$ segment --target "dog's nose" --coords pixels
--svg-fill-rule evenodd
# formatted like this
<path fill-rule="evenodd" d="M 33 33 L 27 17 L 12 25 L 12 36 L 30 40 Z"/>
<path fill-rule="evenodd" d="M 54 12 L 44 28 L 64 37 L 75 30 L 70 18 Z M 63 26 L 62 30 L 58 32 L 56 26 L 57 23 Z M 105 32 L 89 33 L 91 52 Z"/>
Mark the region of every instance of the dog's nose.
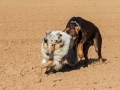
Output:
<path fill-rule="evenodd" d="M 47 51 L 46 55 L 50 55 Z"/>

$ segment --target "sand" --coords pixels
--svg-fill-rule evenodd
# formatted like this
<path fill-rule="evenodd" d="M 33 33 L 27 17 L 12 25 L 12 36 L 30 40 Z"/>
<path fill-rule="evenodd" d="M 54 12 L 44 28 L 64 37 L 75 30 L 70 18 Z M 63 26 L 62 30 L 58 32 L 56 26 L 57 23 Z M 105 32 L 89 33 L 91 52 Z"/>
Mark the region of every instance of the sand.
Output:
<path fill-rule="evenodd" d="M 119 58 L 120 60 L 120 1 L 118 0 L 60 0 L 5 0 L 1 0 L 0 3 L 0 90 L 120 90 L 120 63 Z M 81 65 L 79 69 L 72 70 L 67 64 L 63 69 L 63 72 L 58 72 L 53 74 L 47 75 L 41 75 L 41 62 L 42 58 L 41 51 L 41 42 L 44 36 L 46 31 L 51 30 L 64 30 L 67 23 L 69 19 L 74 16 L 79 16 L 94 23 L 100 30 L 103 39 L 102 50 L 102 55 L 106 63 L 99 65 L 99 61 L 97 59 L 97 52 L 96 54 L 95 49 L 92 45 L 89 50 L 89 64 L 87 68 L 83 68 Z M 83 59 L 81 62 L 85 60 Z"/>

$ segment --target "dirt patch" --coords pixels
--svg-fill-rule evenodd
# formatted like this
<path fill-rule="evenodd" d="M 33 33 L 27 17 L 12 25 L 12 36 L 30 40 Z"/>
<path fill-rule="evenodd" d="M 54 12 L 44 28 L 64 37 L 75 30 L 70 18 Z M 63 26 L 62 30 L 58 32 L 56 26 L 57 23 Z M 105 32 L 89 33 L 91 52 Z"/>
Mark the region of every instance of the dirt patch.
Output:
<path fill-rule="evenodd" d="M 120 56 L 120 41 L 119 43 L 120 37 L 119 27 L 120 25 L 120 0 L 115 0 L 93 1 L 95 0 L 88 1 L 84 1 L 76 0 L 78 1 L 68 0 L 59 0 L 61 1 L 54 0 L 50 1 L 50 0 L 11 0 L 4 0 L 0 2 L 0 90 L 120 90 L 120 60 L 119 62 Z M 81 64 L 84 60 L 81 61 L 78 69 L 72 69 L 69 65 L 65 65 L 62 72 L 58 72 L 54 74 L 40 76 L 40 68 L 41 62 L 40 64 L 42 58 L 40 50 L 41 42 L 47 30 L 64 30 L 66 25 L 68 21 L 72 16 L 80 16 L 85 19 L 93 22 L 100 30 L 103 39 L 102 50 L 102 55 L 106 62 L 102 65 L 99 65 L 99 61 L 97 59 L 97 54 L 93 46 L 89 50 L 89 64 L 88 68 L 82 68 Z"/>

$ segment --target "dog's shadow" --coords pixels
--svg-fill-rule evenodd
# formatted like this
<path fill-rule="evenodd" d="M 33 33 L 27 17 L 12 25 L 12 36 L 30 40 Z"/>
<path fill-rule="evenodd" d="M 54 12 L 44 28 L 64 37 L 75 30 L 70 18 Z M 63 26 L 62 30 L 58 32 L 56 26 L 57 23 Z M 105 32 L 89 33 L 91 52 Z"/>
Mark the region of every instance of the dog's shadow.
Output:
<path fill-rule="evenodd" d="M 71 66 L 68 64 L 64 64 L 61 70 L 59 71 L 62 72 L 68 72 L 74 70 L 80 69 L 82 66 L 84 68 L 85 67 L 84 64 L 85 60 L 80 60 L 75 66 Z M 95 64 L 93 63 L 99 62 L 99 60 L 94 58 L 92 59 L 88 59 L 88 65 Z M 104 63 L 105 63 L 107 59 L 103 59 Z M 88 66 L 87 65 L 87 67 L 88 67 Z"/>

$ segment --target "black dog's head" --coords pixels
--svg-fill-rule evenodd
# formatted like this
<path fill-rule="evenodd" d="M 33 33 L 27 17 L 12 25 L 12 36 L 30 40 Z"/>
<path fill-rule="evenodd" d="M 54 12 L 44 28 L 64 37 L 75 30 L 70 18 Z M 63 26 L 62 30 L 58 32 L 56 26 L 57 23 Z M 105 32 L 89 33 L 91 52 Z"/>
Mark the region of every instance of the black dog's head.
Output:
<path fill-rule="evenodd" d="M 72 21 L 70 22 L 69 22 L 65 30 L 64 31 L 70 35 L 71 35 L 73 40 L 72 41 L 74 42 L 72 42 L 74 46 L 77 44 L 78 38 L 78 34 L 81 27 L 79 25 L 76 21 Z"/>
<path fill-rule="evenodd" d="M 78 34 L 78 33 L 81 28 L 79 24 L 75 21 L 70 21 L 72 22 L 69 22 L 65 30 L 63 30 L 67 32 L 68 31 L 72 31 L 74 29 L 77 34 Z"/>

